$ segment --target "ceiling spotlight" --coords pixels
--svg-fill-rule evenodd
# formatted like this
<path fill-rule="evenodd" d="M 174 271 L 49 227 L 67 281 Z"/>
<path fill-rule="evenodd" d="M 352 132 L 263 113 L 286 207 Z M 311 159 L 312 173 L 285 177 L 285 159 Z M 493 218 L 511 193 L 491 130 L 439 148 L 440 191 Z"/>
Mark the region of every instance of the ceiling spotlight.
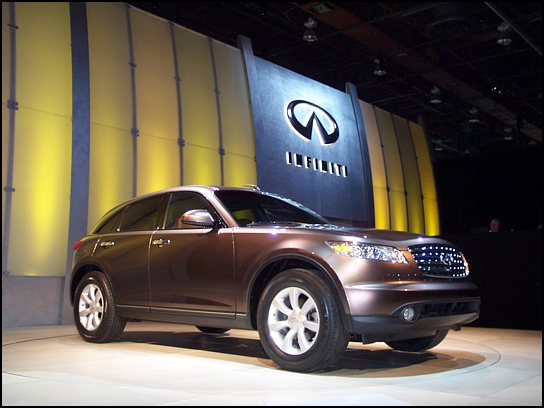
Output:
<path fill-rule="evenodd" d="M 501 33 L 498 40 L 497 39 L 497 44 L 504 46 L 507 46 L 511 44 L 513 40 L 510 36 L 511 30 L 512 32 L 510 25 L 507 23 L 503 21 L 498 27 L 498 29 Z"/>
<path fill-rule="evenodd" d="M 375 65 L 376 63 L 373 73 L 375 74 L 373 75 L 381 76 L 386 75 L 386 72 L 383 66 L 384 64 L 383 60 L 376 58 L 375 60 L 374 58 Z"/>
<path fill-rule="evenodd" d="M 503 129 L 504 133 L 503 138 L 505 140 L 511 140 L 513 139 L 512 132 L 513 131 L 512 127 L 508 126 Z"/>
<path fill-rule="evenodd" d="M 474 107 L 472 107 L 469 111 L 469 112 L 472 116 L 470 118 L 468 122 L 471 123 L 476 123 L 480 122 L 478 109 Z"/>
<path fill-rule="evenodd" d="M 316 28 L 317 24 L 310 16 L 307 21 L 304 24 L 305 28 L 306 26 L 306 31 L 304 32 L 303 39 L 304 40 L 308 42 L 313 42 L 317 40 L 317 36 L 315 31 L 314 29 Z"/>
<path fill-rule="evenodd" d="M 437 86 L 434 86 L 431 90 L 431 96 L 430 103 L 435 104 L 439 104 L 442 102 L 440 97 L 441 91 Z"/>

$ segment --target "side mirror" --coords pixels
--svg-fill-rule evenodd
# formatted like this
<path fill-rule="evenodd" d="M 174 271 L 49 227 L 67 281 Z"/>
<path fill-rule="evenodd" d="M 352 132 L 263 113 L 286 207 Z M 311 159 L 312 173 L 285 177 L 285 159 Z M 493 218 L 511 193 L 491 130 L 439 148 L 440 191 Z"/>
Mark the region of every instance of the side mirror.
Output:
<path fill-rule="evenodd" d="M 214 220 L 208 211 L 204 209 L 197 209 L 193 210 L 190 210 L 184 213 L 181 218 L 182 223 L 190 225 L 202 227 L 213 228 L 215 224 Z"/>

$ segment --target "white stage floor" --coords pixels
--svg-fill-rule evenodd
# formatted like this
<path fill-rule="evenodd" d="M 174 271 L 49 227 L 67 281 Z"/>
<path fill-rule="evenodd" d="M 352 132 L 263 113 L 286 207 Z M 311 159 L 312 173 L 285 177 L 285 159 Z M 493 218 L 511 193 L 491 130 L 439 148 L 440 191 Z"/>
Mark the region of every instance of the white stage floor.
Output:
<path fill-rule="evenodd" d="M 326 372 L 314 374 L 299 374 L 281 370 L 267 357 L 262 349 L 256 332 L 232 330 L 223 335 L 201 334 L 195 327 L 158 323 L 129 323 L 119 341 L 107 344 L 93 344 L 84 342 L 71 325 L 9 328 L 2 328 L 2 406 L 44 406 L 177 405 L 327 406 L 389 406 L 403 405 L 434 406 L 542 406 L 542 331 L 533 331 L 464 327 L 460 332 L 451 332 L 439 346 L 425 353 L 405 353 L 393 351 L 383 343 L 368 345 L 352 342 L 337 366 Z"/>

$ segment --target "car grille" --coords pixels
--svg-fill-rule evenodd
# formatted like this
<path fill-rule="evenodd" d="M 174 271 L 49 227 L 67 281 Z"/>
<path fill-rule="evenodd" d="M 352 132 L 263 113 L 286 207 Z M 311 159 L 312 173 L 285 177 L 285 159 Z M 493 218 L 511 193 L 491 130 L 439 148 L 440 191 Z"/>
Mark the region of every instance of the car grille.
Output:
<path fill-rule="evenodd" d="M 462 278 L 468 276 L 469 272 L 462 253 L 455 247 L 444 245 L 416 245 L 408 248 L 419 269 L 425 276 L 436 277 Z"/>

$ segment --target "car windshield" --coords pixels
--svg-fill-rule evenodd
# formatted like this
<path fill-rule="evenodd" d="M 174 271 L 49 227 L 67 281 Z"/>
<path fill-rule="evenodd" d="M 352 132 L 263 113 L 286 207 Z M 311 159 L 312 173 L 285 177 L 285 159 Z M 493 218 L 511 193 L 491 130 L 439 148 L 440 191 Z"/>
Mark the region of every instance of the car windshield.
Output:
<path fill-rule="evenodd" d="M 239 190 L 240 191 L 221 190 L 214 192 L 218 198 L 231 213 L 236 218 L 244 225 L 259 224 L 290 223 L 319 224 L 330 224 L 330 221 L 302 205 L 291 200 L 268 194 L 256 192 Z"/>

